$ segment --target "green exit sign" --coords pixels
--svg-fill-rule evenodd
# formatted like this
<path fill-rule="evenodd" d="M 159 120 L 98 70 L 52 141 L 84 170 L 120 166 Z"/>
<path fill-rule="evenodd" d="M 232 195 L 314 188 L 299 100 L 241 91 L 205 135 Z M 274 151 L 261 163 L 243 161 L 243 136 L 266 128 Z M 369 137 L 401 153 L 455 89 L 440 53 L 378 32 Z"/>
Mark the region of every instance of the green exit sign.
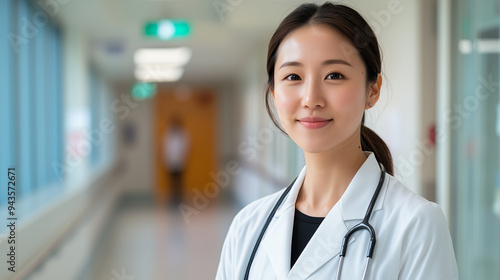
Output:
<path fill-rule="evenodd" d="M 159 21 L 146 23 L 144 28 L 144 32 L 145 36 L 150 37 L 156 37 L 163 40 L 169 40 L 175 38 L 184 38 L 190 36 L 190 25 L 187 21 L 177 20 L 161 20 Z"/>
<path fill-rule="evenodd" d="M 139 100 L 146 99 L 153 97 L 156 93 L 157 87 L 155 83 L 141 82 L 137 82 L 139 83 L 135 83 L 132 89 L 132 95 L 134 98 Z"/>

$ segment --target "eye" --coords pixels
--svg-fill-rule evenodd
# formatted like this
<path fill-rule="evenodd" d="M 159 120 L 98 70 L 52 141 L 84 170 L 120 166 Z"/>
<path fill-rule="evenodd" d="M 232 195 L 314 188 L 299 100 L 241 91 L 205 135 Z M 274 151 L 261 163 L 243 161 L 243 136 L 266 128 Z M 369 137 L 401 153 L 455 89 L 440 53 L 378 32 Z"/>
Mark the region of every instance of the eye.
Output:
<path fill-rule="evenodd" d="M 337 72 L 333 72 L 327 75 L 327 79 L 329 78 L 333 80 L 337 80 L 345 78 L 344 77 L 343 75 Z"/>
<path fill-rule="evenodd" d="M 284 79 L 292 81 L 299 80 L 300 80 L 300 76 L 299 76 L 295 74 L 290 74 L 288 75 L 287 75 Z"/>

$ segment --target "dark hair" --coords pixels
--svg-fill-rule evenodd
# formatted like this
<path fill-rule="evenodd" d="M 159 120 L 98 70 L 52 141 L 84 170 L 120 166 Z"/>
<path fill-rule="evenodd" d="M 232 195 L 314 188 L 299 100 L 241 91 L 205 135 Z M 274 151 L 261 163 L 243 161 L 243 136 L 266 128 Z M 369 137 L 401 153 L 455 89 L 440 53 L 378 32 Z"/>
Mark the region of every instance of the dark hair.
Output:
<path fill-rule="evenodd" d="M 350 39 L 353 44 L 356 48 L 364 63 L 366 68 L 367 84 L 376 82 L 379 73 L 381 73 L 381 57 L 378 43 L 375 34 L 369 25 L 360 14 L 353 9 L 344 5 L 327 2 L 320 6 L 312 3 L 302 4 L 289 14 L 280 24 L 270 40 L 267 59 L 267 67 L 268 79 L 265 96 L 265 100 L 266 108 L 271 119 L 276 126 L 284 133 L 287 134 L 279 125 L 275 117 L 272 112 L 269 102 L 270 96 L 269 97 L 270 89 L 274 89 L 274 70 L 280 44 L 287 35 L 298 28 L 309 25 L 324 24 L 334 28 Z M 390 151 L 384 141 L 373 131 L 364 125 L 365 116 L 363 115 L 361 126 L 361 144 L 362 150 L 373 152 L 378 160 L 386 169 L 389 174 L 394 175 L 393 168 L 392 157 Z"/>

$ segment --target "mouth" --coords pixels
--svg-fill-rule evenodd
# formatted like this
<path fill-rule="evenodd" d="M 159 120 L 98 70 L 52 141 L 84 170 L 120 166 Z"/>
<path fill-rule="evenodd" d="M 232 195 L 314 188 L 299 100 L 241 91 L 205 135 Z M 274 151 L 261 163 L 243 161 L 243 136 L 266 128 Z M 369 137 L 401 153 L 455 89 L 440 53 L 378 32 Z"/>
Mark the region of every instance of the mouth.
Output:
<path fill-rule="evenodd" d="M 320 118 L 316 117 L 307 117 L 298 120 L 300 124 L 306 128 L 311 129 L 316 129 L 321 128 L 329 124 L 333 119 Z"/>

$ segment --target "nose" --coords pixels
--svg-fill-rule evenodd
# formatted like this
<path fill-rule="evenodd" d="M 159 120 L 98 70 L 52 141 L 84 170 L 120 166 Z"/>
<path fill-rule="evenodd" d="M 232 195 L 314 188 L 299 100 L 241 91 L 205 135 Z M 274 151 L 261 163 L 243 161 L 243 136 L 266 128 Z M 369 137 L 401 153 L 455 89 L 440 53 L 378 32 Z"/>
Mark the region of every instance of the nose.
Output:
<path fill-rule="evenodd" d="M 317 108 L 324 107 L 325 105 L 325 101 L 323 93 L 322 88 L 319 82 L 314 81 L 314 79 L 310 79 L 305 85 L 304 89 L 304 93 L 302 97 L 302 100 L 301 105 L 304 107 L 313 108 Z"/>

